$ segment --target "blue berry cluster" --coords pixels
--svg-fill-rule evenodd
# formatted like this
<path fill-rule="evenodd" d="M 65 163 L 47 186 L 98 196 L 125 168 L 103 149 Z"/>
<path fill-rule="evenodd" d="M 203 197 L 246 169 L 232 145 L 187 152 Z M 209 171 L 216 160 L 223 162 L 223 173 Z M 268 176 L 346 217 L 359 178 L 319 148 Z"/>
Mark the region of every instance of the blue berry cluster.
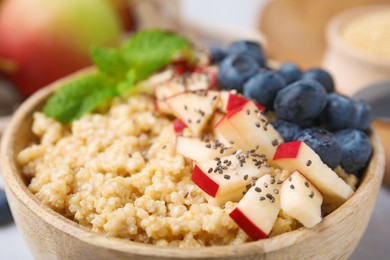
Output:
<path fill-rule="evenodd" d="M 314 150 L 329 167 L 334 168 L 340 165 L 348 172 L 358 174 L 368 164 L 372 151 L 371 143 L 367 134 L 372 120 L 372 111 L 369 105 L 359 100 L 346 97 L 335 92 L 334 80 L 330 74 L 321 68 L 314 68 L 304 71 L 295 64 L 291 63 L 284 63 L 276 71 L 267 66 L 266 58 L 263 50 L 257 42 L 242 40 L 232 43 L 226 50 L 219 48 L 210 48 L 211 62 L 219 65 L 218 82 L 221 89 L 234 90 L 266 107 L 267 111 L 274 111 L 278 119 L 272 123 L 286 141 L 302 140 Z"/>

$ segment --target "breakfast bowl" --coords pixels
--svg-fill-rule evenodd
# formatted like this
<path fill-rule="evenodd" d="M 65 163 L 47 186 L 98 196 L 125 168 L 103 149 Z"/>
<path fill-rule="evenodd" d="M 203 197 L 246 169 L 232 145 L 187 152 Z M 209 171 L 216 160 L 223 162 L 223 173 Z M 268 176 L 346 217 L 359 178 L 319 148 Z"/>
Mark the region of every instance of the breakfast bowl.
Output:
<path fill-rule="evenodd" d="M 94 48 L 91 54 L 96 66 L 60 80 L 41 90 L 24 102 L 14 115 L 5 132 L 1 150 L 2 170 L 6 189 L 15 220 L 36 258 L 53 259 L 91 258 L 166 259 L 312 259 L 347 258 L 358 244 L 370 217 L 383 176 L 384 162 L 383 148 L 374 130 L 370 129 L 371 108 L 362 101 L 341 96 L 335 93 L 331 76 L 321 68 L 304 72 L 291 63 L 274 69 L 257 42 L 242 40 L 232 42 L 226 56 L 223 49 L 202 49 L 180 35 L 159 30 L 148 30 L 135 33 L 118 49 Z M 332 104 L 341 101 L 351 105 L 342 111 Z"/>
<path fill-rule="evenodd" d="M 326 32 L 326 37 L 328 45 L 322 61 L 322 66 L 331 72 L 335 79 L 339 91 L 344 94 L 348 95 L 352 95 L 367 85 L 387 80 L 389 79 L 390 67 L 390 59 L 383 54 L 387 50 L 383 50 L 381 43 L 384 44 L 385 40 L 381 40 L 377 37 L 385 34 L 379 32 L 380 28 L 375 29 L 374 26 L 382 27 L 385 31 L 386 17 L 388 17 L 390 5 L 369 5 L 343 11 L 332 18 L 328 24 Z M 373 50 L 375 40 L 379 41 L 376 45 L 379 50 Z M 375 16 L 384 21 L 374 21 Z M 357 27 L 362 27 L 366 28 L 359 31 Z M 359 47 L 354 45 L 359 43 Z"/>
<path fill-rule="evenodd" d="M 27 187 L 27 181 L 22 174 L 20 167 L 16 159 L 18 153 L 36 139 L 31 130 L 34 111 L 41 110 L 46 100 L 63 84 L 90 73 L 89 70 L 77 73 L 54 83 L 39 91 L 23 103 L 14 115 L 2 139 L 1 160 L 2 171 L 8 199 L 17 225 L 27 242 L 33 255 L 38 259 L 141 259 L 313 259 L 348 258 L 356 247 L 365 230 L 374 206 L 377 194 L 380 188 L 384 169 L 384 154 L 382 145 L 376 133 L 372 130 L 370 136 L 373 146 L 373 153 L 369 164 L 366 168 L 359 186 L 353 196 L 337 209 L 324 218 L 322 222 L 310 229 L 302 228 L 267 239 L 237 245 L 204 247 L 193 249 L 155 246 L 97 234 L 57 213 L 37 200 Z"/>

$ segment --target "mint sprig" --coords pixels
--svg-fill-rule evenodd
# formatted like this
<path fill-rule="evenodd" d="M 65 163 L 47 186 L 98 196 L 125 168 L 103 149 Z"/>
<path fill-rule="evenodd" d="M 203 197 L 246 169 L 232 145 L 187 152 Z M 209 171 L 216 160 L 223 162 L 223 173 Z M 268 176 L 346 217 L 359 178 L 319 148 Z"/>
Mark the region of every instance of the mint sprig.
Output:
<path fill-rule="evenodd" d="M 118 94 L 116 89 L 113 86 L 113 82 L 109 79 L 98 73 L 96 74 L 89 75 L 71 82 L 61 87 L 61 89 L 54 94 L 47 102 L 43 110 L 46 116 L 55 118 L 57 120 L 63 123 L 68 123 L 79 118 L 85 114 L 92 111 L 97 107 Z"/>
<path fill-rule="evenodd" d="M 191 60 L 192 58 L 192 47 L 190 42 L 185 38 L 173 33 L 170 33 L 159 30 L 149 30 L 140 32 L 135 34 L 119 48 L 115 49 L 98 47 L 91 50 L 91 57 L 98 70 L 96 74 L 85 76 L 69 83 L 59 89 L 47 102 L 44 108 L 44 112 L 46 116 L 54 118 L 63 123 L 69 123 L 92 111 L 113 97 L 126 95 L 140 92 L 131 90 L 141 81 L 147 78 L 158 70 L 168 65 L 178 56 Z"/>

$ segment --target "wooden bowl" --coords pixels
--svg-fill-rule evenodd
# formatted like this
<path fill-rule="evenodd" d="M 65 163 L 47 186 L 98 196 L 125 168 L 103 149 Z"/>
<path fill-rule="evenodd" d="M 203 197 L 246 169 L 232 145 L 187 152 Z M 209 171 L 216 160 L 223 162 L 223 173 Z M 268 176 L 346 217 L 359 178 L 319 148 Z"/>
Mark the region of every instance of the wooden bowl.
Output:
<path fill-rule="evenodd" d="M 99 235 L 83 227 L 48 208 L 38 201 L 28 189 L 16 159 L 17 153 L 35 140 L 31 130 L 33 112 L 41 109 L 46 100 L 59 86 L 89 72 L 82 72 L 54 83 L 38 92 L 21 105 L 13 117 L 3 137 L 1 153 L 1 163 L 6 190 L 13 215 L 18 226 L 22 232 L 35 258 L 40 259 L 111 259 L 115 258 L 132 259 L 289 259 L 314 259 L 347 258 L 353 251 L 357 245 L 366 227 L 373 209 L 383 176 L 384 164 L 383 148 L 376 134 L 372 132 L 373 155 L 361 184 L 354 195 L 339 208 L 329 215 L 319 224 L 311 229 L 303 228 L 268 239 L 248 243 L 240 245 L 208 247 L 192 249 L 176 248 L 166 248 Z"/>
<path fill-rule="evenodd" d="M 372 84 L 390 79 L 390 59 L 377 57 L 361 50 L 345 42 L 340 35 L 341 28 L 349 21 L 357 16 L 382 10 L 385 8 L 390 9 L 390 4 L 386 5 L 379 5 L 356 8 L 341 13 L 333 18 L 330 22 L 327 28 L 327 34 L 328 48 L 325 53 L 322 63 L 322 67 L 326 68 L 334 77 L 336 86 L 338 86 L 338 91 L 347 95 L 352 95 L 366 86 Z"/>

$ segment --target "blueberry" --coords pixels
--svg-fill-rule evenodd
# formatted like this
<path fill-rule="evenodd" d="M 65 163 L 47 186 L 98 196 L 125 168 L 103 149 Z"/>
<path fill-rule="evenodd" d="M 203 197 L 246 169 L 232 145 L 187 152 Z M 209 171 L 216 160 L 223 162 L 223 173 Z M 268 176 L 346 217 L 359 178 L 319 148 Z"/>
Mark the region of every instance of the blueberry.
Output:
<path fill-rule="evenodd" d="M 285 142 L 287 142 L 295 140 L 295 136 L 298 136 L 302 130 L 300 126 L 296 124 L 279 119 L 278 119 L 271 123 L 283 138 Z"/>
<path fill-rule="evenodd" d="M 274 103 L 274 108 L 278 117 L 287 121 L 296 123 L 302 126 L 306 126 L 319 116 L 325 107 L 327 102 L 325 89 L 316 81 L 307 79 L 297 81 L 280 90 L 277 94 Z"/>
<path fill-rule="evenodd" d="M 345 171 L 351 173 L 355 173 L 360 170 L 364 168 L 367 164 L 370 158 L 372 151 L 371 143 L 369 137 L 362 131 L 354 129 L 346 129 L 335 132 L 335 137 L 341 148 L 342 154 L 341 165 Z"/>
<path fill-rule="evenodd" d="M 294 82 L 300 79 L 302 75 L 302 71 L 300 69 L 296 64 L 292 63 L 286 63 L 282 64 L 278 71 L 284 78 L 285 79 L 287 84 L 293 83 Z"/>
<path fill-rule="evenodd" d="M 243 40 L 233 42 L 227 49 L 228 54 L 246 54 L 254 58 L 260 66 L 264 66 L 265 62 L 265 56 L 263 51 L 260 45 L 257 43 L 253 41 Z"/>
<path fill-rule="evenodd" d="M 330 93 L 327 98 L 327 104 L 321 116 L 321 122 L 325 124 L 328 127 L 333 130 L 338 130 L 352 127 L 354 125 L 354 121 L 356 116 L 356 110 L 353 103 L 351 99 L 336 93 Z"/>
<path fill-rule="evenodd" d="M 12 221 L 12 217 L 11 213 L 7 200 L 6 196 L 4 191 L 0 189 L 0 225 L 3 225 L 8 223 Z"/>
<path fill-rule="evenodd" d="M 303 79 L 313 79 L 317 81 L 323 85 L 326 90 L 327 94 L 328 93 L 334 92 L 334 82 L 332 76 L 326 71 L 322 69 L 318 68 L 314 68 L 305 72 L 302 76 Z"/>
<path fill-rule="evenodd" d="M 340 146 L 335 137 L 332 133 L 327 131 L 323 129 L 312 128 L 305 129 L 294 138 L 302 141 L 306 144 L 318 154 L 323 162 L 331 168 L 333 169 L 337 167 L 340 163 L 342 156 L 342 151 Z"/>
<path fill-rule="evenodd" d="M 357 99 L 353 99 L 353 104 L 355 108 L 356 111 L 352 128 L 362 130 L 364 131 L 368 130 L 370 126 L 373 119 L 373 114 L 372 109 L 370 105 L 362 101 Z"/>
<path fill-rule="evenodd" d="M 258 72 L 259 66 L 255 60 L 251 56 L 245 55 L 239 54 L 241 55 L 230 55 L 225 58 L 221 63 L 219 68 L 218 77 L 218 82 L 221 88 L 230 90 L 233 89 L 239 90 L 237 91 L 242 93 L 243 85 L 247 80 Z"/>
<path fill-rule="evenodd" d="M 256 100 L 260 104 L 264 106 L 269 110 L 273 110 L 273 103 L 277 92 L 281 89 L 286 85 L 285 81 L 278 73 L 271 71 L 265 71 L 259 73 L 252 77 L 244 84 L 243 89 L 244 94 L 247 98 Z"/>
<path fill-rule="evenodd" d="M 226 52 L 222 49 L 217 47 L 210 47 L 209 49 L 211 61 L 213 63 L 218 63 L 222 61 L 225 57 L 226 56 Z"/>

